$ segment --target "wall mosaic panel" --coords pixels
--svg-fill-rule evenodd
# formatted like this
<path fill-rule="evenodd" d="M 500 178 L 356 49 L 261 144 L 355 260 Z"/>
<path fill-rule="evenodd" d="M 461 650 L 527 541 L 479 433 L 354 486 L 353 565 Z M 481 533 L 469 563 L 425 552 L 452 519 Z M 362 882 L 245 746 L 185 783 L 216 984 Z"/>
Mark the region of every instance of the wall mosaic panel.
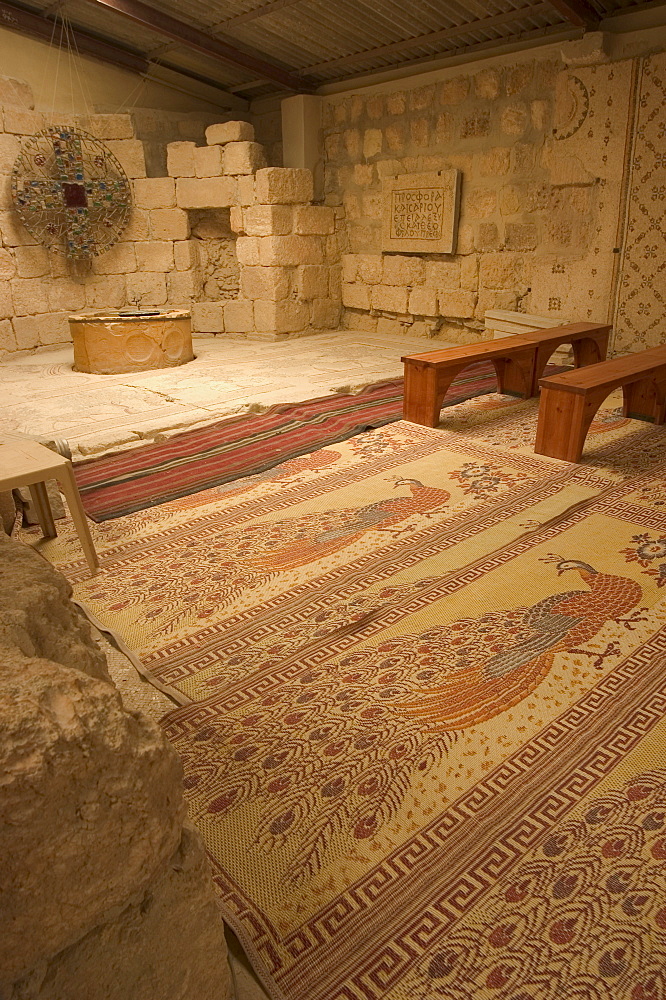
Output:
<path fill-rule="evenodd" d="M 664 323 L 666 300 L 666 53 L 647 56 L 641 66 L 633 147 L 630 164 L 627 216 L 615 322 L 615 351 L 620 354 L 647 349 L 666 342 Z"/>

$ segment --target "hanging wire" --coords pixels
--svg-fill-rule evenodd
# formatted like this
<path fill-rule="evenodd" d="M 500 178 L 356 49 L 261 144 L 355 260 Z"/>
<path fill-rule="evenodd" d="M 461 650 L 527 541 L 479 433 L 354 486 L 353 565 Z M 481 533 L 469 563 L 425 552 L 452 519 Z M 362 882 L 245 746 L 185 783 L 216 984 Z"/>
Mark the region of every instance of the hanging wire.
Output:
<path fill-rule="evenodd" d="M 86 78 L 82 73 L 79 64 L 81 60 L 81 56 L 78 47 L 74 28 L 68 16 L 64 13 L 63 18 L 67 27 L 68 50 L 71 64 L 73 64 L 82 97 L 86 115 L 89 115 L 94 112 L 94 102 L 91 88 Z"/>
<path fill-rule="evenodd" d="M 63 26 L 61 20 L 60 33 L 60 38 L 57 52 L 56 69 L 54 78 L 53 93 L 51 101 L 51 111 L 53 115 L 55 113 L 57 86 L 59 77 L 60 59 L 62 50 L 63 34 Z"/>
<path fill-rule="evenodd" d="M 47 75 L 49 68 L 54 45 L 55 34 L 57 27 L 57 16 L 53 21 L 51 36 L 48 45 L 47 54 L 44 63 L 44 67 L 40 84 L 39 93 L 42 94 L 45 90 Z M 52 115 L 54 111 L 53 103 L 49 110 Z"/>

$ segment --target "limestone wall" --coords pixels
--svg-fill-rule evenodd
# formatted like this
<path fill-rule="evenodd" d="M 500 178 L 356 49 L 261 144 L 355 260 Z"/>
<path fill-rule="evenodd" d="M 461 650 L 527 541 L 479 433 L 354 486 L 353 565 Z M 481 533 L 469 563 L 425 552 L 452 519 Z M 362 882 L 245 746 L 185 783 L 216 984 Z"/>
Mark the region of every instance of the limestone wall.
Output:
<path fill-rule="evenodd" d="M 0 733 L 0 767 L 4 780 L 0 813 L 0 904 L 4 928 L 0 944 L 0 995 L 5 1000 L 63 1000 L 66 996 L 96 1000 L 183 1000 L 223 1000 L 230 995 L 224 936 L 199 835 L 186 825 L 180 762 L 156 725 L 138 713 L 127 712 L 107 675 L 105 660 L 90 637 L 89 628 L 69 599 L 72 592 L 66 580 L 33 550 L 0 534 Z"/>
<path fill-rule="evenodd" d="M 314 203 L 311 172 L 268 167 L 264 147 L 255 141 L 251 122 L 229 122 L 210 125 L 200 137 L 164 142 L 176 123 L 172 116 L 159 129 L 153 115 L 94 115 L 68 121 L 103 140 L 120 161 L 133 185 L 133 205 L 130 221 L 117 244 L 89 262 L 71 261 L 42 247 L 23 226 L 11 203 L 10 176 L 23 139 L 46 125 L 43 114 L 8 103 L 18 92 L 15 84 L 0 91 L 5 99 L 0 136 L 0 335 L 0 354 L 70 341 L 68 314 L 85 309 L 163 306 L 192 308 L 194 333 L 275 339 L 338 327 L 340 308 L 339 241 L 340 212 Z M 202 132 L 203 121 L 185 121 L 185 132 Z M 148 176 L 147 153 L 156 171 L 164 160 L 164 175 Z"/>
<path fill-rule="evenodd" d="M 633 116 L 643 62 L 640 58 L 611 61 L 604 52 L 601 35 L 584 43 L 567 43 L 538 57 L 527 53 L 430 75 L 425 85 L 390 85 L 324 99 L 325 204 L 343 211 L 348 242 L 343 260 L 344 322 L 348 327 L 434 336 L 466 342 L 482 336 L 484 315 L 487 309 L 516 309 L 541 315 L 603 322 L 614 318 Z M 463 173 L 457 250 L 451 255 L 386 254 L 381 249 L 382 177 L 453 168 Z M 660 74 L 652 71 L 654 102 Z"/>

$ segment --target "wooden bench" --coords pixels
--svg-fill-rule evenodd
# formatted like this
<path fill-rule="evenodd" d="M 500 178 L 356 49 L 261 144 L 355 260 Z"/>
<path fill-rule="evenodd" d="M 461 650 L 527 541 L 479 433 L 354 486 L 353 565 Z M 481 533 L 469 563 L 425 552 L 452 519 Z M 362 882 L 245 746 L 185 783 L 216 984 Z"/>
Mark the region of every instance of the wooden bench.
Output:
<path fill-rule="evenodd" d="M 405 420 L 432 427 L 437 427 L 445 395 L 455 377 L 468 366 L 484 360 L 491 361 L 496 371 L 499 392 L 527 398 L 538 394 L 538 384 L 553 351 L 563 344 L 572 344 L 574 353 L 574 362 L 577 367 L 591 364 L 605 359 L 611 326 L 590 323 L 572 323 L 550 329 L 544 329 L 499 339 L 402 357 L 405 373 L 403 415 Z"/>
<path fill-rule="evenodd" d="M 666 345 L 542 379 L 540 379 L 541 393 L 535 449 L 537 453 L 576 463 L 580 460 L 588 430 L 600 405 L 615 388 L 623 387 L 623 416 L 664 424 L 666 420 Z"/>

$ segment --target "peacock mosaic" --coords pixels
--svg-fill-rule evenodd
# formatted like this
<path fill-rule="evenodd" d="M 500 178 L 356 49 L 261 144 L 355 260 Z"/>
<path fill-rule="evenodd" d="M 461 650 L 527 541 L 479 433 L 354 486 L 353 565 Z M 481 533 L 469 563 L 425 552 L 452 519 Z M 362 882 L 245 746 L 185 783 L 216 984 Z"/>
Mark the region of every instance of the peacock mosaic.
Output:
<path fill-rule="evenodd" d="M 467 981 L 469 996 L 550 1000 L 548 978 L 536 985 L 528 976 L 532 968 L 552 969 L 585 929 L 587 957 L 572 968 L 597 1000 L 636 999 L 615 989 L 637 966 L 638 946 L 619 960 L 611 922 L 590 943 L 585 877 L 566 894 L 562 875 L 581 869 L 579 857 L 617 839 L 611 817 L 603 829 L 570 811 L 588 799 L 616 793 L 655 756 L 641 752 L 663 727 L 666 608 L 661 577 L 666 510 L 650 501 L 663 477 L 663 450 L 643 449 L 640 458 L 610 470 L 557 462 L 475 437 L 400 422 L 294 461 L 268 474 L 96 526 L 96 542 L 106 570 L 90 581 L 76 561 L 66 565 L 81 600 L 141 653 L 145 669 L 183 703 L 163 723 L 183 762 L 191 812 L 207 843 L 224 915 L 237 930 L 279 994 L 397 1000 L 438 996 L 456 1000 Z M 600 863 L 625 894 L 635 937 L 644 942 L 656 918 L 638 873 L 628 885 L 624 860 L 661 843 L 657 827 Z M 620 452 L 635 427 L 610 408 L 601 412 L 597 437 Z M 476 949 L 447 951 L 448 941 L 466 941 L 492 934 L 494 963 Z M 76 551 L 65 536 L 46 544 L 55 559 Z M 623 829 L 645 820 L 630 808 Z"/>

